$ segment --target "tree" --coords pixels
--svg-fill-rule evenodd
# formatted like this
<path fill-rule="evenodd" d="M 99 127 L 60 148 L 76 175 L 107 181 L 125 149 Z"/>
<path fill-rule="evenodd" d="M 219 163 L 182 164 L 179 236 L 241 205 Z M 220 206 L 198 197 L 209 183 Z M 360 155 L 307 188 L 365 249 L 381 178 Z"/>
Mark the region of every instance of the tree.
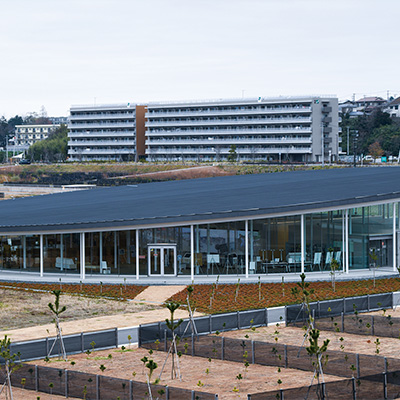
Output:
<path fill-rule="evenodd" d="M 27 157 L 33 161 L 43 161 L 56 162 L 65 161 L 67 157 L 68 147 L 68 129 L 66 125 L 62 125 L 50 134 L 48 138 L 41 141 L 37 142 L 30 147 L 27 153 Z"/>
<path fill-rule="evenodd" d="M 378 141 L 373 142 L 368 148 L 368 153 L 375 159 L 380 158 L 384 153 L 384 152 Z"/>
<path fill-rule="evenodd" d="M 3 360 L 2 364 L 4 364 L 5 372 L 5 381 L 1 387 L 0 394 L 1 394 L 5 388 L 5 398 L 8 399 L 8 398 L 13 399 L 11 379 L 11 374 L 16 370 L 21 367 L 21 364 L 17 363 L 20 357 L 20 353 L 16 354 L 11 353 L 11 341 L 6 335 L 3 340 L 0 341 L 0 356 Z"/>
<path fill-rule="evenodd" d="M 167 361 L 170 354 L 171 354 L 172 358 L 171 379 L 174 379 L 174 377 L 179 377 L 180 380 L 181 378 L 178 353 L 177 351 L 176 338 L 175 330 L 182 324 L 183 320 L 184 319 L 180 319 L 174 322 L 174 314 L 176 310 L 180 307 L 180 303 L 172 301 L 167 301 L 166 306 L 170 312 L 170 319 L 166 319 L 166 326 L 171 330 L 172 334 L 172 339 L 170 348 L 168 352 L 162 368 L 160 374 L 159 379 L 161 379 L 162 374 Z M 175 359 L 176 357 L 177 371 L 175 364 Z"/>
<path fill-rule="evenodd" d="M 398 155 L 400 150 L 400 126 L 394 124 L 390 125 L 387 125 L 376 128 L 370 138 L 370 143 L 372 144 L 377 141 L 380 145 L 386 155 Z"/>
<path fill-rule="evenodd" d="M 59 340 L 60 350 L 60 354 L 66 362 L 67 358 L 65 350 L 59 318 L 60 314 L 66 311 L 66 306 L 60 307 L 60 300 L 61 290 L 53 290 L 52 292 L 55 296 L 54 304 L 52 303 L 48 303 L 49 308 L 54 315 L 55 319 L 54 320 L 56 328 L 57 333 L 57 337 L 54 341 L 52 346 L 49 352 L 48 357 L 50 356 L 55 345 L 58 339 Z"/>
<path fill-rule="evenodd" d="M 382 128 L 390 128 L 392 127 L 397 130 L 389 114 L 379 109 L 375 109 L 371 114 L 364 114 L 354 118 L 347 114 L 342 115 L 342 120 L 340 124 L 342 131 L 342 148 L 347 150 L 347 128 L 349 128 L 350 132 L 358 131 L 359 136 L 357 143 L 357 150 L 358 154 L 367 154 L 369 145 L 378 140 L 385 152 L 389 151 L 392 152 L 393 150 L 388 148 L 387 151 L 379 137 Z M 353 144 L 351 139 L 349 145 L 350 149 L 350 153 L 353 153 Z"/>
<path fill-rule="evenodd" d="M 236 145 L 232 144 L 230 148 L 228 157 L 228 161 L 233 162 L 235 162 L 237 159 Z"/>

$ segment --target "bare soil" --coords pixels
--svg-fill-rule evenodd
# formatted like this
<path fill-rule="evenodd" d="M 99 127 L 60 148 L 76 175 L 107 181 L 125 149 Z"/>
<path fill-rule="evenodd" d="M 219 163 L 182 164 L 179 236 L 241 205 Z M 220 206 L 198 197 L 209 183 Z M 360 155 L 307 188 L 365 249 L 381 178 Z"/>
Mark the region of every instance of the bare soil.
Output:
<path fill-rule="evenodd" d="M 243 363 L 215 360 L 209 361 L 205 358 L 182 355 L 180 359 L 180 368 L 182 372 L 182 380 L 177 379 L 171 380 L 171 356 L 168 360 L 159 384 L 199 391 L 218 394 L 220 399 L 246 399 L 248 393 L 254 393 L 309 385 L 312 379 L 312 372 L 282 368 L 280 373 L 277 367 L 271 367 L 252 364 L 246 370 Z M 132 379 L 137 381 L 146 382 L 146 377 L 141 359 L 145 356 L 151 358 L 157 363 L 158 367 L 153 374 L 152 381 L 159 377 L 166 356 L 166 352 L 154 351 L 152 355 L 145 349 L 132 347 L 129 351 L 113 350 L 97 351 L 88 356 L 84 354 L 70 356 L 68 362 L 53 360 L 47 363 L 43 361 L 36 361 L 35 365 L 40 365 L 79 371 L 96 374 L 101 374 L 100 365 L 105 365 L 104 375 L 126 379 Z M 339 377 L 325 375 L 326 382 L 344 379 Z M 240 374 L 245 378 L 240 381 L 236 378 Z M 283 382 L 280 386 L 277 382 L 278 378 Z M 76 365 L 71 365 L 71 361 L 75 361 Z M 235 386 L 239 392 L 234 391 Z M 112 359 L 108 358 L 111 353 Z"/>
<path fill-rule="evenodd" d="M 31 390 L 27 390 L 13 387 L 12 391 L 14 400 L 36 400 L 40 397 L 40 400 L 58 400 L 65 399 L 65 397 L 63 396 L 56 395 L 52 394 L 52 395 L 46 393 L 33 391 Z M 5 400 L 6 398 L 4 393 L 3 392 L 0 396 L 0 400 Z M 72 400 L 77 400 L 76 398 L 72 397 L 67 397 Z"/>
<path fill-rule="evenodd" d="M 231 338 L 244 339 L 274 343 L 276 337 L 278 337 L 278 343 L 283 344 L 301 346 L 305 332 L 302 328 L 290 327 L 280 326 L 274 326 L 254 328 L 256 330 L 248 329 L 220 333 L 220 336 Z M 341 351 L 340 345 L 344 346 L 343 351 L 371 355 L 377 355 L 377 348 L 374 342 L 378 336 L 368 336 L 344 333 L 340 332 L 321 331 L 320 340 L 330 339 L 328 347 L 329 350 Z M 379 337 L 380 344 L 378 348 L 380 356 L 400 358 L 400 342 L 398 338 Z M 341 342 L 340 338 L 344 338 Z"/>
<path fill-rule="evenodd" d="M 54 303 L 55 295 L 37 292 L 29 292 L 0 289 L 0 317 L 1 323 L 0 332 L 12 329 L 42 325 L 51 323 L 53 317 L 48 307 L 48 303 Z M 127 313 L 140 313 L 144 311 L 161 308 L 159 305 L 155 304 L 110 300 L 99 298 L 94 299 L 85 297 L 68 295 L 62 295 L 60 302 L 61 306 L 65 305 L 67 309 L 60 317 L 62 322 L 68 321 L 83 320 L 97 316 L 103 316 Z"/>

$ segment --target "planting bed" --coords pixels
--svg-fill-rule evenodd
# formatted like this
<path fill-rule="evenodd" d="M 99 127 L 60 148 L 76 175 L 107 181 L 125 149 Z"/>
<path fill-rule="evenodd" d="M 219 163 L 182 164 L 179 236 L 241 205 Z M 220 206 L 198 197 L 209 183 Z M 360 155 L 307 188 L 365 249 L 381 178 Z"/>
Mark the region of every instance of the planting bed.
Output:
<path fill-rule="evenodd" d="M 159 384 L 199 391 L 218 394 L 220 399 L 247 399 L 247 393 L 254 393 L 309 385 L 312 378 L 312 372 L 282 368 L 279 374 L 276 367 L 263 366 L 250 364 L 245 372 L 244 363 L 224 361 L 214 359 L 210 362 L 207 358 L 193 357 L 183 354 L 180 359 L 182 375 L 182 382 L 178 379 L 170 380 L 171 364 L 169 359 Z M 145 348 L 132 348 L 131 351 L 109 350 L 95 352 L 89 355 L 83 354 L 70 356 L 68 362 L 52 360 L 47 363 L 43 361 L 34 362 L 38 365 L 59 368 L 115 377 L 145 382 L 146 378 L 143 372 L 143 363 L 139 360 L 145 356 L 152 358 L 159 365 L 153 374 L 152 381 L 159 376 L 164 361 L 167 353 L 155 350 L 151 356 Z M 328 382 L 343 379 L 333 376 L 326 375 L 325 380 Z M 103 374 L 99 368 L 102 364 L 106 367 Z M 245 378 L 240 381 L 235 377 L 240 374 Z M 283 382 L 280 386 L 277 382 L 278 378 Z M 71 365 L 71 361 L 75 361 L 75 365 Z M 235 386 L 239 391 L 233 391 Z M 110 353 L 112 358 L 107 358 Z M 131 374 L 135 372 L 135 377 Z"/>
<path fill-rule="evenodd" d="M 54 290 L 61 290 L 63 294 L 70 294 L 91 297 L 97 297 L 118 300 L 125 300 L 134 298 L 145 289 L 149 286 L 133 285 L 128 285 L 122 284 L 118 285 L 114 284 L 103 285 L 77 284 L 51 283 L 36 283 L 14 282 L 0 282 L 0 289 L 8 289 L 19 290 L 29 292 L 47 292 L 49 293 Z"/>
<path fill-rule="evenodd" d="M 205 313 L 219 313 L 278 306 L 301 303 L 300 297 L 292 294 L 292 288 L 298 288 L 297 283 L 272 283 L 252 284 L 241 284 L 194 285 L 194 291 L 191 297 L 191 301 L 192 309 Z M 358 296 L 370 294 L 387 293 L 400 290 L 400 278 L 387 278 L 385 279 L 377 279 L 374 287 L 373 280 L 364 280 L 342 281 L 336 282 L 336 291 L 332 291 L 332 286 L 330 282 L 310 282 L 310 288 L 314 289 L 314 293 L 310 295 L 310 301 L 317 301 L 347 297 Z M 177 302 L 186 303 L 187 290 L 183 290 L 170 298 Z"/>

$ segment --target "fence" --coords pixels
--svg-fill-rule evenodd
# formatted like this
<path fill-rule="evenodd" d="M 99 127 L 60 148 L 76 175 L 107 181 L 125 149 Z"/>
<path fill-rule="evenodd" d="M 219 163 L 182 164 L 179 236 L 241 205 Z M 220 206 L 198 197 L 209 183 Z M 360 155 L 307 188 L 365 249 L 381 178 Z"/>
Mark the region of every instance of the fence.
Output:
<path fill-rule="evenodd" d="M 261 393 L 255 393 L 248 396 L 248 400 L 297 400 L 301 399 L 316 400 L 330 399 L 341 400 L 357 400 L 396 399 L 400 397 L 400 371 L 396 371 L 391 373 L 378 374 L 357 379 L 354 378 L 326 383 L 319 385 L 315 385 Z"/>
<path fill-rule="evenodd" d="M 87 332 L 63 336 L 64 343 L 67 354 L 71 354 L 80 353 L 93 348 L 96 350 L 111 348 L 130 343 L 138 343 L 138 327 L 117 328 L 99 331 Z M 21 353 L 21 361 L 25 361 L 43 358 L 48 355 L 51 348 L 56 338 L 52 337 L 41 339 L 11 343 L 11 353 Z M 59 347 L 59 342 L 57 342 L 49 356 L 55 356 L 61 354 Z"/>
<path fill-rule="evenodd" d="M 140 400 L 148 398 L 148 387 L 146 383 L 116 378 L 102 375 L 98 375 L 62 369 L 23 364 L 21 368 L 17 369 L 11 376 L 12 385 L 18 387 L 52 394 L 89 400 L 107 400 L 119 398 L 121 400 Z M 181 400 L 185 399 L 214 400 L 219 397 L 214 394 L 200 391 L 193 391 L 185 389 L 151 384 L 152 393 L 161 400 Z"/>
<path fill-rule="evenodd" d="M 195 318 L 195 322 L 196 328 L 199 334 L 208 334 L 214 332 L 230 331 L 236 329 L 240 329 L 267 325 L 279 322 L 285 323 L 285 307 L 268 308 L 254 310 L 233 312 L 233 313 L 218 314 Z M 171 332 L 167 327 L 165 322 L 158 323 L 139 325 L 139 346 L 146 343 L 150 343 L 157 340 L 162 341 L 166 338 L 171 338 Z M 193 333 L 188 319 L 185 319 L 184 321 L 175 332 L 180 337 L 188 337 Z"/>
<path fill-rule="evenodd" d="M 196 318 L 196 326 L 200 335 L 219 331 L 221 332 L 236 329 L 246 328 L 272 324 L 279 322 L 287 322 L 299 321 L 304 317 L 304 313 L 301 309 L 301 305 L 293 305 L 285 307 L 269 308 L 213 315 Z M 130 343 L 145 343 L 157 340 L 163 340 L 166 328 L 165 322 L 149 324 L 129 328 L 113 329 L 64 336 L 67 354 L 72 354 L 82 352 L 92 348 L 91 343 L 95 342 L 95 349 L 102 349 L 116 347 Z M 366 311 L 384 308 L 389 308 L 400 301 L 400 293 L 389 293 L 317 302 L 310 305 L 317 318 L 336 316 L 354 312 L 354 304 L 358 311 Z M 14 353 L 20 352 L 22 361 L 38 359 L 47 356 L 55 338 L 49 338 L 13 343 L 10 350 Z M 187 318 L 176 333 L 182 337 L 188 322 Z M 51 355 L 59 354 L 57 343 Z M 190 325 L 186 331 L 185 336 L 191 336 Z M 393 333 L 398 325 L 392 324 Z"/>
<path fill-rule="evenodd" d="M 382 309 L 392 308 L 394 304 L 397 304 L 397 293 L 385 293 L 383 294 L 378 294 L 355 297 L 351 297 L 340 299 L 335 299 L 310 303 L 310 309 L 317 319 L 335 316 L 339 316 L 343 313 L 344 315 L 349 314 L 354 314 L 354 311 L 361 312 L 375 311 Z M 286 322 L 289 323 L 304 320 L 308 317 L 307 313 L 300 303 L 295 305 L 290 305 L 286 307 Z"/>
<path fill-rule="evenodd" d="M 177 350 L 187 355 L 238 362 L 246 362 L 262 365 L 296 369 L 306 371 L 315 371 L 305 347 L 282 344 L 278 343 L 236 339 L 217 336 L 199 336 L 197 340 L 193 334 L 190 338 L 182 338 L 177 345 Z M 324 367 L 324 373 L 347 378 L 364 376 L 400 370 L 400 359 L 383 357 L 378 355 L 368 355 L 328 349 L 325 353 L 329 361 Z M 164 351 L 169 350 L 170 340 L 165 339 L 161 342 L 149 342 L 141 345 L 145 348 Z"/>
<path fill-rule="evenodd" d="M 320 330 L 342 332 L 353 334 L 395 338 L 399 338 L 400 326 L 400 318 L 392 317 L 389 312 L 387 315 L 378 316 L 376 315 L 366 315 L 360 314 L 346 315 L 342 314 L 341 316 L 319 319 L 315 319 L 314 324 L 316 328 Z M 305 325 L 299 321 L 292 324 L 296 326 Z"/>

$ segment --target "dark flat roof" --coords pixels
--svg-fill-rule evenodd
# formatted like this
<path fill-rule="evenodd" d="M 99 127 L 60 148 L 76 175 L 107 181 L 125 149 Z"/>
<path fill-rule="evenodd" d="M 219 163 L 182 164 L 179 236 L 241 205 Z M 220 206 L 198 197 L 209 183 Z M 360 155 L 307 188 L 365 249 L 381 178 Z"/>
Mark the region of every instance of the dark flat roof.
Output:
<path fill-rule="evenodd" d="M 289 172 L 221 177 L 142 184 L 135 186 L 110 187 L 2 201 L 0 203 L 0 233 L 98 229 L 116 227 L 183 222 L 265 215 L 302 212 L 333 207 L 343 208 L 347 205 L 363 204 L 379 201 L 400 200 L 400 167 L 371 167 L 367 168 L 354 168 Z"/>

